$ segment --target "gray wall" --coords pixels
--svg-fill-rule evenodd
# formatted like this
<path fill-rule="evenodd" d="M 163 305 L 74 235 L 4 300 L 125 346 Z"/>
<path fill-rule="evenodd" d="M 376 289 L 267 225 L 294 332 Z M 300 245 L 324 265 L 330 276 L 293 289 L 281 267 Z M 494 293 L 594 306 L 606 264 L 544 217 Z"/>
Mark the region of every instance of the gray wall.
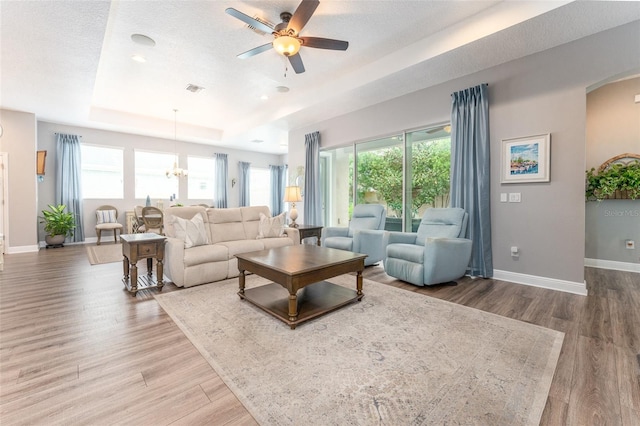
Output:
<path fill-rule="evenodd" d="M 55 196 L 55 133 L 76 134 L 82 136 L 82 143 L 104 146 L 124 147 L 124 199 L 93 199 L 84 201 L 84 218 L 85 238 L 95 237 L 95 208 L 104 204 L 114 205 L 119 211 L 119 222 L 125 225 L 125 210 L 133 210 L 135 205 L 144 205 L 146 199 L 135 199 L 134 153 L 134 149 L 173 153 L 177 148 L 180 166 L 187 168 L 187 155 L 210 157 L 215 153 L 229 153 L 229 182 L 233 177 L 237 179 L 238 161 L 247 161 L 256 167 L 267 167 L 271 164 L 282 164 L 282 156 L 251 152 L 178 141 L 175 149 L 173 140 L 58 124 L 38 121 L 38 150 L 47 150 L 47 169 L 44 182 L 38 182 L 38 212 L 47 208 L 47 204 L 53 204 Z M 186 199 L 187 189 L 187 180 L 181 178 L 178 201 L 184 204 L 212 203 L 212 199 L 204 200 Z M 233 189 L 229 183 L 229 206 L 238 206 L 238 184 Z M 38 232 L 40 242 L 44 239 L 44 233 L 40 225 Z M 170 204 L 168 198 L 163 200 L 166 207 Z M 153 199 L 153 206 L 158 199 Z M 110 234 L 106 235 L 107 242 Z"/>
<path fill-rule="evenodd" d="M 0 121 L 4 130 L 3 135 L 0 139 L 0 152 L 8 152 L 8 222 L 8 226 L 5 230 L 5 236 L 6 252 L 11 253 L 23 251 L 32 251 L 37 249 L 37 224 L 38 218 L 36 186 L 36 119 L 34 114 L 0 109 Z"/>
<path fill-rule="evenodd" d="M 491 148 L 491 200 L 494 267 L 499 270 L 580 283 L 584 282 L 585 217 L 584 182 L 586 132 L 586 88 L 612 76 L 640 68 L 640 22 L 635 22 L 561 46 L 355 112 L 291 131 L 289 137 L 289 165 L 291 169 L 304 164 L 304 134 L 320 130 L 322 148 L 337 146 L 447 120 L 450 116 L 450 93 L 482 83 L 489 83 Z M 501 139 L 533 135 L 551 132 L 551 182 L 534 184 L 500 184 L 499 173 Z M 499 203 L 500 192 L 521 192 L 522 203 Z M 520 247 L 520 257 L 515 261 L 510 255 L 510 248 L 513 244 Z M 301 223 L 304 213 L 300 202 Z"/>
<path fill-rule="evenodd" d="M 625 153 L 640 154 L 640 103 L 634 103 L 634 96 L 640 94 L 640 78 L 636 77 L 608 84 L 598 88 L 587 95 L 587 134 L 586 169 L 594 168 L 597 170 L 602 163 L 615 156 Z M 592 259 L 631 263 L 639 262 L 640 244 L 640 200 L 606 200 L 601 202 L 586 202 L 586 235 L 585 258 Z M 624 248 L 626 239 L 635 240 L 637 249 L 632 250 Z"/>

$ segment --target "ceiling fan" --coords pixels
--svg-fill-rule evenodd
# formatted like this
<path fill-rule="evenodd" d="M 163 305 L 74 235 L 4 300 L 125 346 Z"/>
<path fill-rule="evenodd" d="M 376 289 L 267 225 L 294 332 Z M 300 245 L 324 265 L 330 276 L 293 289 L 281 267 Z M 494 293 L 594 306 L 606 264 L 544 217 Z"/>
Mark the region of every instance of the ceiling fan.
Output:
<path fill-rule="evenodd" d="M 236 56 L 239 58 L 244 59 L 274 48 L 279 53 L 287 57 L 297 75 L 306 71 L 298 49 L 303 46 L 307 47 L 334 50 L 347 50 L 349 43 L 345 41 L 315 37 L 300 37 L 300 32 L 312 16 L 319 4 L 319 0 L 303 0 L 294 13 L 282 12 L 280 16 L 282 22 L 274 26 L 251 17 L 233 8 L 227 8 L 224 12 L 267 34 L 272 34 L 274 38 L 272 42 L 257 47 Z"/>

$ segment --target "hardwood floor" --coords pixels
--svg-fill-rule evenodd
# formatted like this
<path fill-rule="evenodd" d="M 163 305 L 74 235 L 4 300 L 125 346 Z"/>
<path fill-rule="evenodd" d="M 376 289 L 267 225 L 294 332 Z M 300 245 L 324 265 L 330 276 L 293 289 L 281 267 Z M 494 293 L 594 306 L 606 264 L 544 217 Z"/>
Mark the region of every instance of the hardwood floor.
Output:
<path fill-rule="evenodd" d="M 169 424 L 248 425 L 256 423 L 206 361 L 155 301 L 152 290 L 143 290 L 135 298 L 125 291 L 121 281 L 123 266 L 119 263 L 90 266 L 83 246 L 68 246 L 62 249 L 42 250 L 37 254 L 5 255 L 5 270 L 0 273 L 0 423 L 4 425 L 25 424 Z M 416 287 L 388 277 L 380 266 L 365 269 L 365 278 L 516 319 L 563 331 L 566 335 L 541 425 L 640 425 L 640 274 L 586 268 L 589 297 L 490 280 L 461 279 L 457 286 Z M 170 283 L 162 291 L 181 291 Z"/>

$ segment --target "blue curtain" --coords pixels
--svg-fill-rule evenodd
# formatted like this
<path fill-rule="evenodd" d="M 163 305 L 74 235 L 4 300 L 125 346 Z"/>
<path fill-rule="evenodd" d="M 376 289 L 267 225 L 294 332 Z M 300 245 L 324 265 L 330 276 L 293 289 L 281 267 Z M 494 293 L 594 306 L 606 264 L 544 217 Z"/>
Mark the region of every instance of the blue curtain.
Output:
<path fill-rule="evenodd" d="M 451 206 L 465 209 L 469 215 L 469 222 L 467 237 L 473 241 L 472 256 L 469 267 L 471 276 L 493 277 L 490 205 L 490 154 L 488 84 L 483 84 L 452 94 L 452 106 L 451 119 L 452 123 L 451 142 Z"/>
<path fill-rule="evenodd" d="M 239 206 L 241 207 L 250 206 L 250 162 L 238 162 L 238 167 L 239 177 L 238 181 L 239 185 Z"/>
<path fill-rule="evenodd" d="M 322 210 L 321 187 L 319 172 L 319 159 L 320 133 L 317 131 L 312 133 L 305 135 L 305 146 L 306 150 L 305 161 L 304 203 L 304 220 L 305 224 L 323 226 Z"/>
<path fill-rule="evenodd" d="M 56 176 L 55 203 L 66 205 L 66 211 L 74 214 L 76 226 L 73 237 L 67 237 L 66 241 L 80 242 L 84 241 L 83 218 L 83 205 L 81 183 L 81 157 L 80 138 L 78 135 L 56 134 Z"/>
<path fill-rule="evenodd" d="M 215 153 L 215 181 L 214 206 L 218 208 L 227 208 L 228 193 L 227 189 L 228 183 L 228 154 Z"/>
<path fill-rule="evenodd" d="M 285 179 L 287 165 L 282 166 L 270 165 L 270 175 L 271 197 L 271 206 L 270 206 L 273 216 L 277 216 L 284 211 L 284 193 L 286 184 Z"/>

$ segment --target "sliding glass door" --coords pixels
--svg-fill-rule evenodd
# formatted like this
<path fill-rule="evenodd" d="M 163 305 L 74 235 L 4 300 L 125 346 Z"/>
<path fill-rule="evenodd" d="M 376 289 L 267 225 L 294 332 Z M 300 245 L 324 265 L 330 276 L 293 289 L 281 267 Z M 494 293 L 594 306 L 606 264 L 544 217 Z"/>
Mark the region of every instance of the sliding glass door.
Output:
<path fill-rule="evenodd" d="M 446 124 L 431 127 L 355 144 L 351 146 L 325 150 L 321 151 L 321 176 L 324 198 L 324 217 L 326 226 L 348 226 L 354 204 L 373 203 L 386 206 L 387 218 L 385 229 L 392 231 L 415 232 L 426 209 L 433 207 L 445 207 L 449 205 L 450 139 L 450 126 Z"/>
<path fill-rule="evenodd" d="M 426 209 L 433 207 L 447 207 L 449 203 L 450 155 L 450 125 L 445 125 L 406 133 L 405 154 L 406 161 L 404 202 L 405 210 L 403 231 L 408 232 L 415 232 Z"/>
<path fill-rule="evenodd" d="M 357 170 L 356 179 L 356 199 L 358 204 L 383 204 L 386 208 L 387 222 L 388 226 L 394 222 L 401 226 L 403 214 L 403 160 L 402 135 L 396 135 L 362 143 L 355 144 Z"/>

